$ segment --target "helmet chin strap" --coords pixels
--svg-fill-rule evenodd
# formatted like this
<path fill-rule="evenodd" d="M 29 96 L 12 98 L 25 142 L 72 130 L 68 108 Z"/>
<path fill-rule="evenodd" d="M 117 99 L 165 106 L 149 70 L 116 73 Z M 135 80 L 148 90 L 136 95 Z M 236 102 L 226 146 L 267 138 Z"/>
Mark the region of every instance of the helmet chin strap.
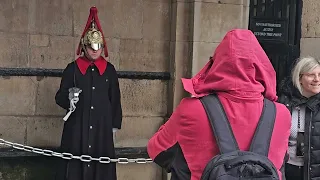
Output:
<path fill-rule="evenodd" d="M 82 48 L 84 52 L 84 54 L 90 61 L 94 61 L 95 60 L 91 57 L 90 56 L 87 51 L 86 46 L 85 47 L 84 43 L 82 43 Z"/>

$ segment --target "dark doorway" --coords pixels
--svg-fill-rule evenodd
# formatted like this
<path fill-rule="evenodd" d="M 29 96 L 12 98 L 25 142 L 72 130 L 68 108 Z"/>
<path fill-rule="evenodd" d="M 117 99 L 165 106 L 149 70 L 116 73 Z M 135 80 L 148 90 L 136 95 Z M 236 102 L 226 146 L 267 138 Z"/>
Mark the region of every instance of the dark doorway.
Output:
<path fill-rule="evenodd" d="M 249 28 L 256 36 L 272 63 L 276 71 L 277 75 L 277 83 L 279 84 L 281 80 L 285 77 L 290 75 L 291 68 L 292 64 L 300 55 L 301 22 L 302 0 L 250 0 Z"/>

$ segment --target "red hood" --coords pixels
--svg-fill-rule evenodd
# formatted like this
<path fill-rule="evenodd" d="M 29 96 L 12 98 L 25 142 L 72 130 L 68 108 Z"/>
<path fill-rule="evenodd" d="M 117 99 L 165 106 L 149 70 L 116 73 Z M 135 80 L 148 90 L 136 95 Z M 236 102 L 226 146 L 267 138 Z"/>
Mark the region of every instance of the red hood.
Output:
<path fill-rule="evenodd" d="M 236 29 L 228 32 L 222 41 L 216 49 L 214 55 L 200 72 L 190 79 L 182 79 L 184 89 L 196 97 L 201 97 L 214 91 L 217 92 L 225 92 L 235 97 L 244 98 L 257 98 L 263 96 L 273 101 L 277 100 L 276 91 L 276 73 L 270 61 L 254 35 L 251 31 L 242 29 Z"/>

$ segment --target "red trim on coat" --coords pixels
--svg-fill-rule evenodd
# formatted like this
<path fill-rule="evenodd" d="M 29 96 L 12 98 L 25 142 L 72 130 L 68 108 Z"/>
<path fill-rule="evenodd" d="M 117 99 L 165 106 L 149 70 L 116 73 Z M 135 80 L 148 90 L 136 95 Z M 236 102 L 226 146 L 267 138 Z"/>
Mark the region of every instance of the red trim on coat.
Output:
<path fill-rule="evenodd" d="M 100 76 L 101 75 L 105 72 L 107 65 L 107 61 L 101 56 L 97 59 L 95 61 L 91 61 L 86 58 L 87 57 L 81 56 L 83 57 L 79 57 L 76 61 L 76 63 L 80 70 L 83 75 L 85 75 L 87 70 L 90 65 L 94 65 L 98 68 L 99 72 Z"/>

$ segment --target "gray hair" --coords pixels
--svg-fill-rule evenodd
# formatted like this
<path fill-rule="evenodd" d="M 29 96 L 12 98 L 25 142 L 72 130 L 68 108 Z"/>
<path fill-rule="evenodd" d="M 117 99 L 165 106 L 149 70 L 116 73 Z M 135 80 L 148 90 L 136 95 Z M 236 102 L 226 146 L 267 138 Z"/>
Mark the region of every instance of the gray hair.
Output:
<path fill-rule="evenodd" d="M 292 80 L 293 84 L 299 91 L 302 94 L 303 89 L 300 83 L 300 79 L 303 73 L 307 73 L 313 70 L 317 67 L 320 66 L 320 60 L 314 58 L 310 56 L 306 56 L 308 57 L 302 57 L 298 59 L 293 69 L 292 70 Z"/>

